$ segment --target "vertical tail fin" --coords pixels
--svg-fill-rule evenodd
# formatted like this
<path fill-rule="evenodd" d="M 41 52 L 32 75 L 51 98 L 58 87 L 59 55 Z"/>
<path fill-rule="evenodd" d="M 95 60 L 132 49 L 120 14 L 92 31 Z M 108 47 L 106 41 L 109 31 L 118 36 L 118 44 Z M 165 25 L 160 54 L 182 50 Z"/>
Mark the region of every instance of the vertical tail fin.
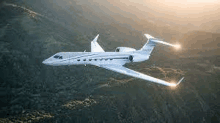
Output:
<path fill-rule="evenodd" d="M 147 42 L 140 50 L 145 51 L 146 51 L 150 54 L 156 45 L 156 43 L 150 40 L 153 39 L 154 39 L 154 37 L 148 34 L 145 34 L 146 38 L 148 39 Z"/>

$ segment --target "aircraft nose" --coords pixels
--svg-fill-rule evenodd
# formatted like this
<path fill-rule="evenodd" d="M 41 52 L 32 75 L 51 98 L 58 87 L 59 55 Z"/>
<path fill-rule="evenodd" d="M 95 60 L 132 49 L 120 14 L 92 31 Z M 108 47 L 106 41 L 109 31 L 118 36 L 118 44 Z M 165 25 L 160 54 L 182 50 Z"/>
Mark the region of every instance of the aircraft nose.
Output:
<path fill-rule="evenodd" d="M 48 65 L 49 64 L 47 59 L 42 62 L 42 63 Z"/>

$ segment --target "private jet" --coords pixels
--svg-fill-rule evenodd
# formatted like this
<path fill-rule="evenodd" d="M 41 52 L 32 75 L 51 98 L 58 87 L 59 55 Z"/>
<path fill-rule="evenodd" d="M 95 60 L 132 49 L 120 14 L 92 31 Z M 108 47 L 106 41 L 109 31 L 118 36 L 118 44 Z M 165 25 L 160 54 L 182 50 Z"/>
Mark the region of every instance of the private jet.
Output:
<path fill-rule="evenodd" d="M 117 47 L 115 51 L 116 52 L 105 52 L 102 47 L 98 44 L 97 40 L 99 36 L 99 34 L 98 34 L 91 43 L 91 52 L 60 52 L 55 54 L 42 62 L 43 64 L 55 66 L 68 65 L 84 65 L 88 64 L 93 65 L 117 72 L 123 74 L 152 82 L 168 86 L 176 86 L 181 83 L 184 78 L 183 76 L 177 83 L 168 82 L 139 72 L 134 71 L 123 66 L 124 64 L 134 62 L 141 62 L 149 59 L 151 53 L 154 48 L 158 43 L 168 45 L 174 47 L 178 49 L 180 48 L 180 45 L 174 45 L 160 40 L 148 34 L 143 34 L 147 37 L 147 42 L 141 49 L 137 50 L 133 48 L 125 47 Z"/>

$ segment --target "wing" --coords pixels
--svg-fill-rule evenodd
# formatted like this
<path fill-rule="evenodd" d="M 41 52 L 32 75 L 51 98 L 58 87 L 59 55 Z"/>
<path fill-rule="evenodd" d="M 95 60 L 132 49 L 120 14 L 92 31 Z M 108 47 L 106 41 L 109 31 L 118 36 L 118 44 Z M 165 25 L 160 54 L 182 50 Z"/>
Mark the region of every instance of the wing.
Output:
<path fill-rule="evenodd" d="M 138 78 L 153 82 L 160 84 L 162 84 L 168 86 L 175 86 L 179 84 L 184 78 L 184 76 L 177 84 L 166 82 L 166 81 L 155 78 L 141 73 L 135 71 L 124 67 L 120 65 L 100 65 L 100 67 L 102 67 L 106 69 L 121 73 L 127 75 Z"/>
<path fill-rule="evenodd" d="M 91 40 L 91 52 L 105 52 L 102 48 L 97 42 L 97 40 L 99 36 L 99 33 L 92 42 Z"/>

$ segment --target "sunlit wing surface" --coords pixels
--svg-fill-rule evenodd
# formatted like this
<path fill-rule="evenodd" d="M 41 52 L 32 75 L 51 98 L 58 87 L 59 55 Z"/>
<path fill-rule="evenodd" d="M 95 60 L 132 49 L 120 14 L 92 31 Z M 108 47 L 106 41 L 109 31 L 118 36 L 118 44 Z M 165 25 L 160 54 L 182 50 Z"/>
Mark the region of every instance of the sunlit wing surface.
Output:
<path fill-rule="evenodd" d="M 97 42 L 97 40 L 99 36 L 99 34 L 93 39 L 95 40 L 91 41 L 91 52 L 105 52 L 102 48 Z"/>
<path fill-rule="evenodd" d="M 168 86 L 175 86 L 179 84 L 184 78 L 181 79 L 177 84 L 173 83 L 166 82 L 166 81 L 155 78 L 141 73 L 135 71 L 124 67 L 120 65 L 100 65 L 100 67 L 102 67 L 106 69 L 114 71 L 120 73 L 134 77 L 146 80 L 152 82 L 165 85 Z"/>

